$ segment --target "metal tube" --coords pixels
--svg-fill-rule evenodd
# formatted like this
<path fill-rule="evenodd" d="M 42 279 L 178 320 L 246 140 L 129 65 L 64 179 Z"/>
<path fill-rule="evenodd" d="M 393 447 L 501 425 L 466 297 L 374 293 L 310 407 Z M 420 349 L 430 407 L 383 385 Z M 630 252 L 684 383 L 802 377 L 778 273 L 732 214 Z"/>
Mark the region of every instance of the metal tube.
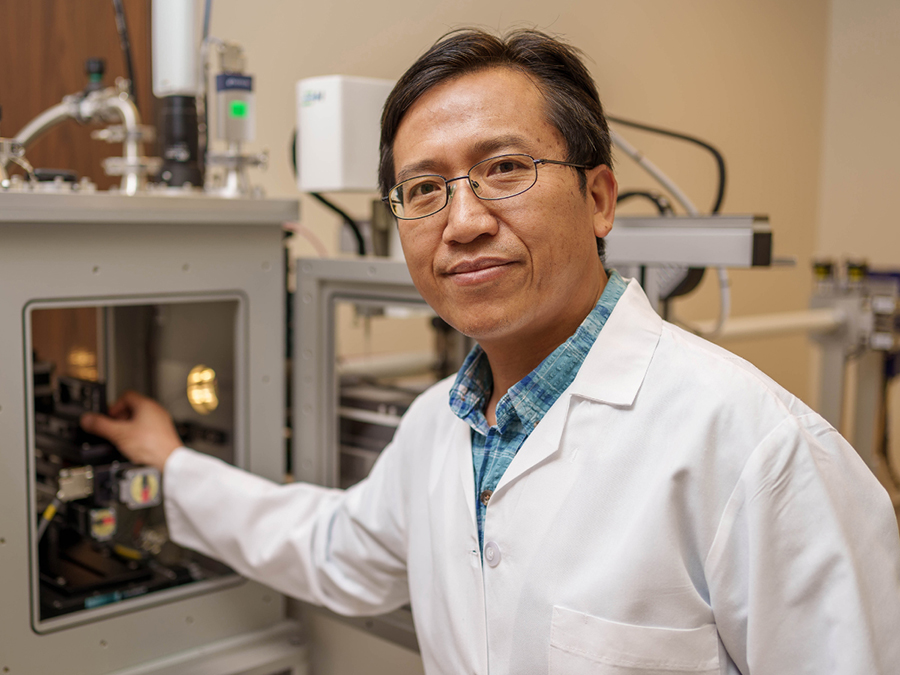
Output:
<path fill-rule="evenodd" d="M 334 368 L 339 375 L 348 375 L 376 377 L 399 377 L 417 375 L 430 372 L 434 369 L 436 361 L 435 355 L 431 352 L 413 352 L 407 353 L 367 356 L 338 362 Z"/>
<path fill-rule="evenodd" d="M 143 148 L 140 139 L 140 114 L 132 100 L 124 94 L 120 94 L 106 98 L 100 106 L 116 111 L 121 118 L 126 132 L 123 144 L 123 156 L 128 164 L 133 170 L 126 171 L 122 177 L 120 190 L 125 194 L 134 196 L 142 186 L 142 178 L 138 169 L 138 163 L 143 154 Z"/>
<path fill-rule="evenodd" d="M 843 312 L 829 308 L 730 318 L 716 338 L 723 339 L 744 339 L 766 337 L 797 332 L 807 332 L 826 333 L 841 327 L 847 320 Z M 713 322 L 697 322 L 698 327 L 708 330 Z"/>
<path fill-rule="evenodd" d="M 877 470 L 876 454 L 878 451 L 876 434 L 879 428 L 879 418 L 884 376 L 885 352 L 871 351 L 860 356 L 857 363 L 856 391 L 854 395 L 852 445 L 873 472 Z M 848 430 L 842 430 L 846 435 Z"/>
<path fill-rule="evenodd" d="M 42 112 L 23 127 L 15 137 L 15 141 L 19 143 L 26 148 L 48 130 L 65 120 L 71 118 L 76 118 L 78 114 L 78 104 L 72 101 L 64 101 Z"/>

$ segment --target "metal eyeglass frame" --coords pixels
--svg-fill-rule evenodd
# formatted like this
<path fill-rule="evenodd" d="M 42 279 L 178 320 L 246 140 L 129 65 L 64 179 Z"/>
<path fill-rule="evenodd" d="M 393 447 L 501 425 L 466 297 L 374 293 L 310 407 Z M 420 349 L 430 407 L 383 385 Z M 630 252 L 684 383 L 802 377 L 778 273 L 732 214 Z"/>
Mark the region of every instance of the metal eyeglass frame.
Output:
<path fill-rule="evenodd" d="M 446 208 L 452 196 L 451 183 L 462 180 L 467 179 L 474 195 L 482 201 L 497 201 L 517 196 L 529 190 L 536 184 L 538 177 L 537 168 L 539 164 L 551 164 L 571 167 L 584 170 L 590 170 L 590 166 L 549 159 L 536 159 L 525 153 L 509 153 L 484 159 L 473 165 L 465 175 L 450 179 L 437 174 L 424 174 L 406 179 L 390 188 L 387 196 L 381 198 L 382 201 L 388 204 L 395 218 L 402 220 L 417 220 L 432 216 Z M 512 194 L 499 197 L 481 197 L 476 190 L 477 183 L 472 182 L 471 174 L 477 167 L 488 162 L 494 161 L 507 157 L 518 157 L 527 158 L 534 163 L 534 179 L 527 187 Z M 390 196 L 399 186 L 406 182 L 425 177 L 439 178 L 445 182 L 445 203 L 438 209 L 425 215 L 412 217 L 405 217 L 397 214 Z"/>

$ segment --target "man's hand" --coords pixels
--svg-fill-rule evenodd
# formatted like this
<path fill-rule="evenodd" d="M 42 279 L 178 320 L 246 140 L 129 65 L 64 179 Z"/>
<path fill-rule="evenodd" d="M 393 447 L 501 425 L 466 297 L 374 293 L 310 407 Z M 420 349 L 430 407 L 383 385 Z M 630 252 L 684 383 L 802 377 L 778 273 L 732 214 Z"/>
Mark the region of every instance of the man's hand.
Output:
<path fill-rule="evenodd" d="M 106 438 L 133 462 L 150 466 L 162 471 L 166 461 L 173 451 L 183 444 L 167 411 L 154 401 L 133 391 L 126 391 L 109 409 L 109 417 L 98 414 L 87 413 L 81 417 L 80 424 L 85 431 Z"/>

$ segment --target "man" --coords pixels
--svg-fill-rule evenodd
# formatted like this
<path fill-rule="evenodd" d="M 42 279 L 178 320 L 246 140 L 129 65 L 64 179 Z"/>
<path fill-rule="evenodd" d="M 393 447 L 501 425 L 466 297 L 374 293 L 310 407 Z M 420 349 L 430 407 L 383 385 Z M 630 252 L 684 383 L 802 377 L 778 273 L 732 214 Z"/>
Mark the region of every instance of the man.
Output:
<path fill-rule="evenodd" d="M 613 223 L 617 186 L 612 172 L 607 128 L 593 82 L 573 49 L 536 31 L 518 31 L 502 39 L 477 31 L 460 31 L 443 38 L 400 79 L 383 115 L 381 186 L 398 220 L 401 241 L 415 285 L 441 317 L 479 342 L 456 378 L 440 383 L 416 400 L 367 480 L 345 492 L 306 485 L 277 486 L 184 448 L 163 409 L 131 393 L 111 407 L 112 419 L 89 416 L 83 426 L 109 437 L 134 460 L 164 468 L 171 536 L 287 593 L 348 614 L 379 614 L 411 601 L 426 671 L 430 673 L 774 674 L 895 672 L 900 659 L 900 545 L 889 499 L 849 445 L 824 420 L 747 363 L 660 320 L 636 283 L 605 272 L 598 251 Z"/>

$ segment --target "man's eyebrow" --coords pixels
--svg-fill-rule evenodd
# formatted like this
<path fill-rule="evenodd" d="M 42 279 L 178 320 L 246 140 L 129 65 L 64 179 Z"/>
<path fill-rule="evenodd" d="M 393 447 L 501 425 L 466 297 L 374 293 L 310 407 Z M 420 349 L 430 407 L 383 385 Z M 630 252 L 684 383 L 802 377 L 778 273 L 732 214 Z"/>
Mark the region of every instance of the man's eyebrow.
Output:
<path fill-rule="evenodd" d="M 431 159 L 417 162 L 406 166 L 397 172 L 396 179 L 399 183 L 409 178 L 425 174 L 433 174 L 438 175 L 437 163 Z"/>
<path fill-rule="evenodd" d="M 527 138 L 516 134 L 507 134 L 477 142 L 473 146 L 474 153 L 486 156 L 492 153 L 503 150 L 521 150 L 528 149 L 529 143 Z"/>
<path fill-rule="evenodd" d="M 473 144 L 471 151 L 474 155 L 486 158 L 493 153 L 504 150 L 527 151 L 529 144 L 525 137 L 515 134 L 507 134 L 479 141 Z M 427 159 L 405 166 L 396 173 L 396 180 L 400 182 L 409 178 L 425 174 L 431 174 L 440 175 L 439 163 L 432 159 Z"/>

